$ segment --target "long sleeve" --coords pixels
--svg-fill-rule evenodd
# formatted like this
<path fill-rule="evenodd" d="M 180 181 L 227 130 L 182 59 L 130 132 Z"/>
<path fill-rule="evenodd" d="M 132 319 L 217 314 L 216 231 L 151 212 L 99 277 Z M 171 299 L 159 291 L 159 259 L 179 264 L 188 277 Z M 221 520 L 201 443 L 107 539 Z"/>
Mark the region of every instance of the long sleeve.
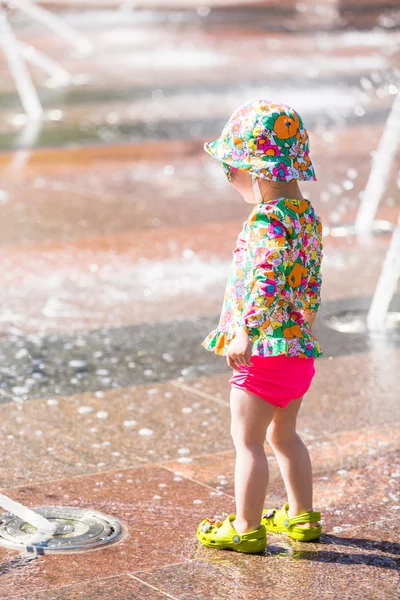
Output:
<path fill-rule="evenodd" d="M 318 245 L 313 252 L 312 257 L 312 263 L 310 267 L 310 276 L 304 294 L 305 297 L 303 305 L 303 312 L 308 313 L 315 313 L 319 310 L 321 302 L 321 289 L 322 285 L 321 266 L 323 256 L 322 235 L 322 227 L 319 221 L 318 226 Z"/>
<path fill-rule="evenodd" d="M 288 232 L 284 224 L 273 214 L 256 213 L 250 225 L 248 236 L 248 245 L 249 259 L 252 264 L 252 272 L 253 276 L 250 295 L 245 301 L 239 324 L 248 335 L 250 329 L 258 329 L 262 327 L 271 315 L 279 301 L 283 299 L 282 292 L 286 281 L 285 272 L 288 256 L 289 245 Z"/>
<path fill-rule="evenodd" d="M 321 299 L 321 290 L 322 280 L 319 266 L 314 273 L 310 278 L 307 288 L 305 292 L 306 299 L 304 305 L 303 312 L 308 313 L 314 313 L 318 311 L 320 307 Z"/>

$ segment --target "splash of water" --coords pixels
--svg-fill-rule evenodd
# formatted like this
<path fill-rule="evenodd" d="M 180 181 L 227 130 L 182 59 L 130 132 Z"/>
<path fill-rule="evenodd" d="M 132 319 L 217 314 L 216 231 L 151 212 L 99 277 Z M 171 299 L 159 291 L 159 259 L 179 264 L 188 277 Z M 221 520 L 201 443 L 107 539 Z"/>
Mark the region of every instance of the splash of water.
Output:
<path fill-rule="evenodd" d="M 32 18 L 42 23 L 67 41 L 81 52 L 88 55 L 93 49 L 92 44 L 85 38 L 64 22 L 62 19 L 41 7 L 25 0 L 14 0 L 13 5 Z"/>
<path fill-rule="evenodd" d="M 38 96 L 29 73 L 27 69 L 24 61 L 21 56 L 16 39 L 3 10 L 0 7 L 0 43 L 3 47 L 11 74 L 14 80 L 24 109 L 29 119 L 34 120 L 40 120 L 43 115 L 43 110 Z"/>
<path fill-rule="evenodd" d="M 51 537 L 55 532 L 57 528 L 57 525 L 52 523 L 37 513 L 29 509 L 23 505 L 13 500 L 2 494 L 0 494 L 0 506 L 9 512 L 15 515 L 24 521 L 29 523 L 37 529 L 38 540 L 43 538 L 43 536 L 47 536 Z"/>
<path fill-rule="evenodd" d="M 397 93 L 389 115 L 385 125 L 383 133 L 373 159 L 373 163 L 367 183 L 358 212 L 355 223 L 355 231 L 357 235 L 363 236 L 367 236 L 371 234 L 374 220 L 377 210 L 387 186 L 390 173 L 390 169 L 398 146 L 400 135 L 400 93 Z"/>
<path fill-rule="evenodd" d="M 389 308 L 390 303 L 395 293 L 397 286 L 397 282 L 400 276 L 400 216 L 397 226 L 393 234 L 391 242 L 386 255 L 380 276 L 368 314 L 367 319 L 367 326 L 370 331 L 381 331 L 385 329 L 385 323 Z"/>

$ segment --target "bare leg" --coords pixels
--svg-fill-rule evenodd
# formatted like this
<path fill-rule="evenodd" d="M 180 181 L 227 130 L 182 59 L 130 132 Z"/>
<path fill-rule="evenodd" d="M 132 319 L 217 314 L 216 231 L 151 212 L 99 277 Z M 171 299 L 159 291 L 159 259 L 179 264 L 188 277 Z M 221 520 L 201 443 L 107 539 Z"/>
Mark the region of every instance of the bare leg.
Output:
<path fill-rule="evenodd" d="M 273 417 L 277 408 L 251 393 L 238 388 L 232 387 L 230 404 L 231 408 L 231 434 L 236 450 L 235 481 L 236 519 L 232 524 L 238 533 L 243 533 L 254 530 L 260 527 L 263 508 L 265 500 L 268 482 L 268 464 L 264 449 L 267 428 Z"/>
<path fill-rule="evenodd" d="M 312 471 L 310 458 L 307 448 L 296 432 L 296 421 L 302 398 L 289 403 L 286 408 L 276 410 L 274 417 L 267 430 L 267 439 L 276 457 L 287 493 L 289 506 L 288 515 L 292 517 L 313 510 L 312 489 Z M 317 526 L 317 523 L 302 524 L 307 527 Z"/>

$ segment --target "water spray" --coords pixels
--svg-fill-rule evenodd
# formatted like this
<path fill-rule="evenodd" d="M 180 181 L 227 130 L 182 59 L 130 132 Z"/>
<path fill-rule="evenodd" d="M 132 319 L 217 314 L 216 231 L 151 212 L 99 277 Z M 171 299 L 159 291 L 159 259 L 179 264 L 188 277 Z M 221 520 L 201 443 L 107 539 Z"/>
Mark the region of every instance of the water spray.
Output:
<path fill-rule="evenodd" d="M 25 62 L 30 62 L 51 77 L 55 85 L 62 86 L 68 85 L 73 81 L 70 73 L 51 58 L 33 47 L 18 41 L 14 33 L 4 8 L 9 4 L 0 0 L 0 46 L 5 54 L 10 72 L 13 79 L 23 107 L 28 119 L 32 121 L 42 120 L 44 112 L 39 97 Z M 62 19 L 47 10 L 36 5 L 26 0 L 13 0 L 13 8 L 21 11 L 31 18 L 39 22 L 65 40 L 82 54 L 90 54 L 93 50 L 92 44 L 83 36 L 77 32 Z"/>

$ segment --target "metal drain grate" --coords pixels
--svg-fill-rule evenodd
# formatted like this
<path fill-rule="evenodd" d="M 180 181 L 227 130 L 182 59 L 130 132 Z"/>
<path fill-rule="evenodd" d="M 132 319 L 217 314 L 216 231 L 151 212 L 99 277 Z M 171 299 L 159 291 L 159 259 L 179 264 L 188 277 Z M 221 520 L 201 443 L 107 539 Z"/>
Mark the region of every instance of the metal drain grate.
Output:
<path fill-rule="evenodd" d="M 53 523 L 57 523 L 57 530 L 51 538 L 37 540 L 37 532 L 36 528 L 20 518 L 10 513 L 3 514 L 0 518 L 0 545 L 15 550 L 25 550 L 42 554 L 70 551 L 85 551 L 114 543 L 121 538 L 123 531 L 122 525 L 116 519 L 95 511 L 65 507 L 39 507 L 34 510 Z"/>

